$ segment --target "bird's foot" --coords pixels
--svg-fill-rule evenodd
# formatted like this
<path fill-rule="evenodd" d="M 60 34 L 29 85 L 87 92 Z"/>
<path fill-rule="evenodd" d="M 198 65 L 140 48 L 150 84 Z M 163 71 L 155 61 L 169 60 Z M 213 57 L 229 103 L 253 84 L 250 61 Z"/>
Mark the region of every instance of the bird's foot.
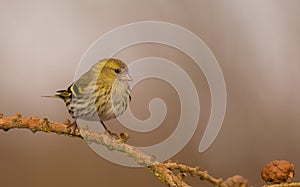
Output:
<path fill-rule="evenodd" d="M 122 133 L 124 132 L 120 133 L 120 140 L 122 143 L 126 143 L 129 138 L 129 137 L 128 133 Z"/>
<path fill-rule="evenodd" d="M 120 138 L 117 134 L 113 132 L 108 129 L 105 129 L 108 134 L 112 137 L 116 139 L 120 139 Z"/>
<path fill-rule="evenodd" d="M 120 137 L 115 133 L 109 130 L 106 126 L 103 121 L 100 121 L 104 128 L 107 133 L 112 137 L 116 139 L 120 139 Z"/>
<path fill-rule="evenodd" d="M 67 127 L 67 129 L 70 129 L 70 134 L 75 134 L 76 130 L 77 131 L 79 132 L 79 128 L 78 128 L 76 120 L 74 121 L 73 122 L 68 124 Z"/>

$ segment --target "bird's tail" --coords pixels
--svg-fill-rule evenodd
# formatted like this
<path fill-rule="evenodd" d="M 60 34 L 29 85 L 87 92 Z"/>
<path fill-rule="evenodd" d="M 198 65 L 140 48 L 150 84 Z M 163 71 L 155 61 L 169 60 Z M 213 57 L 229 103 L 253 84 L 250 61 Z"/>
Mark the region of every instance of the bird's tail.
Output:
<path fill-rule="evenodd" d="M 67 89 L 68 90 L 60 90 L 56 91 L 57 93 L 57 94 L 50 96 L 43 96 L 41 97 L 55 98 L 59 98 L 63 100 L 65 101 L 63 102 L 65 102 L 72 97 L 72 96 L 71 92 Z"/>

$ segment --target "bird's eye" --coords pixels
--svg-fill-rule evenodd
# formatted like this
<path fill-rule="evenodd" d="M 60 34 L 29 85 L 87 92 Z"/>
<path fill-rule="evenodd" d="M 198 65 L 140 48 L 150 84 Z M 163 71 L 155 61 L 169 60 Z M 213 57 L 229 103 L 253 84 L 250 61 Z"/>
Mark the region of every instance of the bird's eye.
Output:
<path fill-rule="evenodd" d="M 119 74 L 120 73 L 120 69 L 114 69 L 115 73 Z"/>

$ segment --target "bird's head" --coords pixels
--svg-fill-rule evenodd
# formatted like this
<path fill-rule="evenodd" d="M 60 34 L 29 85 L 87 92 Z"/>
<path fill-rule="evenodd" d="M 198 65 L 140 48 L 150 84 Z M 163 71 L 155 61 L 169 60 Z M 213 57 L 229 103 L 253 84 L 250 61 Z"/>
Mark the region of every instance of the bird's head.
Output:
<path fill-rule="evenodd" d="M 126 64 L 122 61 L 118 59 L 112 58 L 108 58 L 110 59 L 106 59 L 102 60 L 98 63 L 101 69 L 100 73 L 100 77 L 101 77 L 107 80 L 114 81 L 118 80 L 119 81 L 130 81 L 133 79 L 129 76 L 128 72 L 128 68 Z"/>

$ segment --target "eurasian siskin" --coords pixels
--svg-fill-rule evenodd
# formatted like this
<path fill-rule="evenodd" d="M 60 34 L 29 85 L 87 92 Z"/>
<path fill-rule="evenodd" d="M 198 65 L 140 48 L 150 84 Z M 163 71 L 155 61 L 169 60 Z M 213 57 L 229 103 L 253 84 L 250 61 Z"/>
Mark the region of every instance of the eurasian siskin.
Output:
<path fill-rule="evenodd" d="M 128 73 L 128 67 L 124 62 L 118 59 L 110 58 L 101 60 L 90 68 L 91 69 L 81 76 L 78 80 L 74 82 L 66 89 L 57 91 L 57 94 L 49 97 L 62 99 L 65 103 L 69 112 L 74 119 L 76 125 L 76 118 L 92 121 L 100 120 L 103 126 L 110 135 L 116 135 L 108 130 L 103 122 L 119 116 L 125 111 L 131 99 L 131 90 L 129 86 L 128 81 L 132 80 Z"/>

